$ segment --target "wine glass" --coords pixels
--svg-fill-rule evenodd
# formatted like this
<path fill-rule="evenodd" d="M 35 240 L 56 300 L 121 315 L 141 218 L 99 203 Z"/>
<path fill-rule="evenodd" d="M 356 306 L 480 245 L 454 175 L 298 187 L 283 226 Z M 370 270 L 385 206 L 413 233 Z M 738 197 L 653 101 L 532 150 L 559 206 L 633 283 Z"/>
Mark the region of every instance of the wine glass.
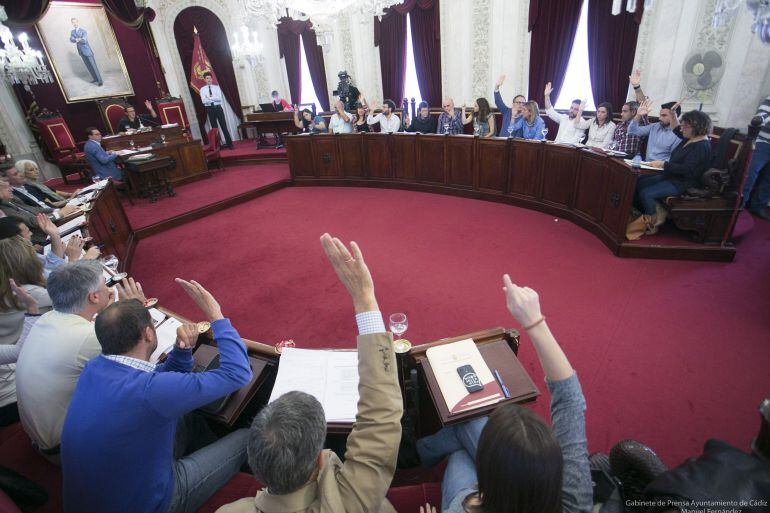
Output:
<path fill-rule="evenodd" d="M 408 320 L 406 314 L 402 313 L 395 313 L 390 315 L 389 319 L 390 329 L 396 336 L 399 340 L 403 334 L 407 331 L 408 327 Z"/>
<path fill-rule="evenodd" d="M 509 124 L 507 128 L 508 136 L 510 139 L 512 136 L 512 132 L 513 134 L 514 129 L 512 124 Z"/>
<path fill-rule="evenodd" d="M 132 150 L 135 149 L 135 143 L 133 139 L 132 139 L 130 140 L 129 141 L 129 145 Z"/>
<path fill-rule="evenodd" d="M 547 135 L 549 131 L 547 127 L 546 127 L 542 129 L 541 132 L 543 136 L 543 140 L 546 140 L 547 136 Z"/>
<path fill-rule="evenodd" d="M 474 136 L 479 136 L 480 132 L 478 125 L 475 125 L 474 128 Z"/>
<path fill-rule="evenodd" d="M 166 136 L 165 134 L 161 134 L 160 137 L 162 145 L 163 144 L 165 144 L 166 140 Z"/>
<path fill-rule="evenodd" d="M 450 123 L 444 123 L 443 128 L 444 126 L 444 132 L 445 134 L 449 134 Z"/>
<path fill-rule="evenodd" d="M 119 260 L 116 256 L 112 255 L 107 255 L 103 260 L 103 265 L 105 266 L 115 273 L 117 272 L 119 264 Z"/>

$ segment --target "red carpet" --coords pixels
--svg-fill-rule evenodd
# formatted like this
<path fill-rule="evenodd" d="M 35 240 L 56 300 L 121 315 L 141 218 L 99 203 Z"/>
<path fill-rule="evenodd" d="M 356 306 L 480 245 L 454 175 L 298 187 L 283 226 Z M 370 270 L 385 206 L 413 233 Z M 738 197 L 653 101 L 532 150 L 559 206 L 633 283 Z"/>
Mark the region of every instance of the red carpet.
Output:
<path fill-rule="evenodd" d="M 284 164 L 263 164 L 257 165 L 228 167 L 223 170 L 213 170 L 213 177 L 204 179 L 173 188 L 177 194 L 175 197 L 161 197 L 155 203 L 151 203 L 146 199 L 135 199 L 133 207 L 124 199 L 124 207 L 132 227 L 136 230 L 179 215 L 184 213 L 263 186 L 278 181 L 289 178 L 288 167 Z"/>
<path fill-rule="evenodd" d="M 500 276 L 505 272 L 539 292 L 548 321 L 581 377 L 588 402 L 588 432 L 591 451 L 606 451 L 620 439 L 635 438 L 654 446 L 670 465 L 699 452 L 705 439 L 716 436 L 746 449 L 758 426 L 757 404 L 770 392 L 769 296 L 766 289 L 770 280 L 770 223 L 758 223 L 740 245 L 736 261 L 730 264 L 621 259 L 613 256 L 596 238 L 575 225 L 538 213 L 505 205 L 436 195 L 390 190 L 343 188 L 288 188 L 139 242 L 132 268 L 150 295 L 159 297 L 162 305 L 194 318 L 200 315 L 172 281 L 175 276 L 198 279 L 212 290 L 243 336 L 271 344 L 292 337 L 300 347 L 349 347 L 354 344 L 355 326 L 349 299 L 326 262 L 317 239 L 325 230 L 360 244 L 371 267 L 383 313 L 405 311 L 409 317 L 408 337 L 414 344 L 494 326 L 516 326 L 504 307 Z M 534 352 L 525 337 L 519 356 L 543 392 L 545 388 Z M 546 414 L 548 400 L 542 397 L 534 407 Z"/>

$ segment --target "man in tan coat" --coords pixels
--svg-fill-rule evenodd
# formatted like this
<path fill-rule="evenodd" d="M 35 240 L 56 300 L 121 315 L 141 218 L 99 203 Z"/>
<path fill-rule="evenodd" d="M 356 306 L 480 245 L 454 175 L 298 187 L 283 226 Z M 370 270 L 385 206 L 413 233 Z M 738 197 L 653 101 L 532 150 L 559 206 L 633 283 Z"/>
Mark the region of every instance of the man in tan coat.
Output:
<path fill-rule="evenodd" d="M 359 394 L 358 410 L 354 427 L 348 438 L 344 464 L 333 452 L 322 450 L 326 432 L 326 421 L 322 405 L 312 396 L 301 392 L 289 392 L 264 408 L 252 423 L 248 447 L 248 460 L 257 480 L 267 486 L 254 497 L 245 498 L 220 508 L 216 513 L 362 513 L 371 512 L 396 513 L 385 497 L 395 470 L 401 434 L 402 399 L 398 381 L 391 334 L 386 331 L 376 300 L 371 276 L 356 242 L 351 242 L 351 251 L 339 240 L 324 233 L 321 243 L 336 273 L 351 295 L 359 329 L 358 346 Z"/>

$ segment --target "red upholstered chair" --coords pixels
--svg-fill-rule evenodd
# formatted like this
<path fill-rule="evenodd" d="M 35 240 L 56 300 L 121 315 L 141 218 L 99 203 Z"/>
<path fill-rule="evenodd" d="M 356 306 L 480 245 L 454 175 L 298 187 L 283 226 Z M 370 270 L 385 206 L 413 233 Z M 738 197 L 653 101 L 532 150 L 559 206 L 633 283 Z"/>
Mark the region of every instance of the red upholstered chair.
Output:
<path fill-rule="evenodd" d="M 85 141 L 76 142 L 66 122 L 58 112 L 54 113 L 44 109 L 35 119 L 38 130 L 47 151 L 46 160 L 60 167 L 61 173 L 65 184 L 69 184 L 67 175 L 71 173 L 78 173 L 84 181 L 90 174 L 90 169 L 85 159 L 84 153 L 80 151 Z"/>
<path fill-rule="evenodd" d="M 125 116 L 125 109 L 128 105 L 127 101 L 117 98 L 106 98 L 108 99 L 97 100 L 97 105 L 98 105 L 104 121 L 105 125 L 111 134 L 117 134 L 120 120 Z"/>
<path fill-rule="evenodd" d="M 221 150 L 221 142 L 218 133 L 219 132 L 218 128 L 211 128 L 207 134 L 208 145 L 204 146 L 204 154 L 209 165 L 213 162 L 217 163 L 219 169 L 222 169 Z"/>
<path fill-rule="evenodd" d="M 167 97 L 156 100 L 158 114 L 162 124 L 172 124 L 177 123 L 186 131 L 190 128 L 183 101 L 179 98 L 169 96 Z"/>

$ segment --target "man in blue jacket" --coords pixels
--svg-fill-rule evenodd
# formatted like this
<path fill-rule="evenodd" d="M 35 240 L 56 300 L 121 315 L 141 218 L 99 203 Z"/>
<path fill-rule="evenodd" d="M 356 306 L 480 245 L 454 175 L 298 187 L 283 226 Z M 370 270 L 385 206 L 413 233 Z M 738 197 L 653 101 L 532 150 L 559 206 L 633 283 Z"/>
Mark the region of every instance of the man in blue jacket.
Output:
<path fill-rule="evenodd" d="M 103 86 L 103 81 L 96 63 L 93 51 L 88 41 L 87 31 L 79 26 L 78 18 L 72 18 L 71 21 L 73 28 L 70 34 L 70 42 L 76 44 L 77 50 L 92 78 L 91 82 L 95 83 L 99 86 Z"/>
<path fill-rule="evenodd" d="M 95 329 L 102 353 L 87 364 L 80 376 L 64 422 L 61 446 L 64 510 L 73 513 L 115 513 L 119 512 L 178 513 L 195 511 L 219 488 L 238 472 L 245 460 L 248 430 L 241 429 L 180 459 L 174 459 L 175 439 L 184 438 L 189 418 L 179 419 L 194 410 L 234 392 L 249 382 L 252 376 L 245 345 L 210 293 L 196 282 L 176 279 L 209 320 L 219 349 L 220 363 L 217 369 L 193 373 L 192 350 L 198 337 L 197 324 L 185 324 L 178 329 L 176 344 L 164 363 L 157 366 L 149 362 L 150 356 L 157 347 L 157 338 L 150 314 L 139 300 L 123 300 L 111 305 L 100 313 L 95 322 Z"/>
<path fill-rule="evenodd" d="M 102 135 L 98 129 L 94 127 L 90 127 L 86 129 L 88 139 L 84 146 L 84 151 L 86 159 L 91 167 L 94 175 L 100 178 L 112 178 L 116 180 L 123 180 L 123 174 L 114 161 L 119 157 L 114 151 L 106 152 L 101 145 Z"/>
<path fill-rule="evenodd" d="M 509 132 L 509 127 L 513 127 L 518 119 L 522 116 L 523 107 L 526 102 L 526 98 L 522 95 L 516 95 L 513 99 L 512 107 L 508 107 L 504 102 L 501 94 L 499 91 L 507 75 L 501 75 L 495 85 L 494 94 L 495 103 L 497 108 L 502 113 L 502 122 L 498 134 L 501 137 L 523 137 L 522 128 L 518 128 Z"/>

